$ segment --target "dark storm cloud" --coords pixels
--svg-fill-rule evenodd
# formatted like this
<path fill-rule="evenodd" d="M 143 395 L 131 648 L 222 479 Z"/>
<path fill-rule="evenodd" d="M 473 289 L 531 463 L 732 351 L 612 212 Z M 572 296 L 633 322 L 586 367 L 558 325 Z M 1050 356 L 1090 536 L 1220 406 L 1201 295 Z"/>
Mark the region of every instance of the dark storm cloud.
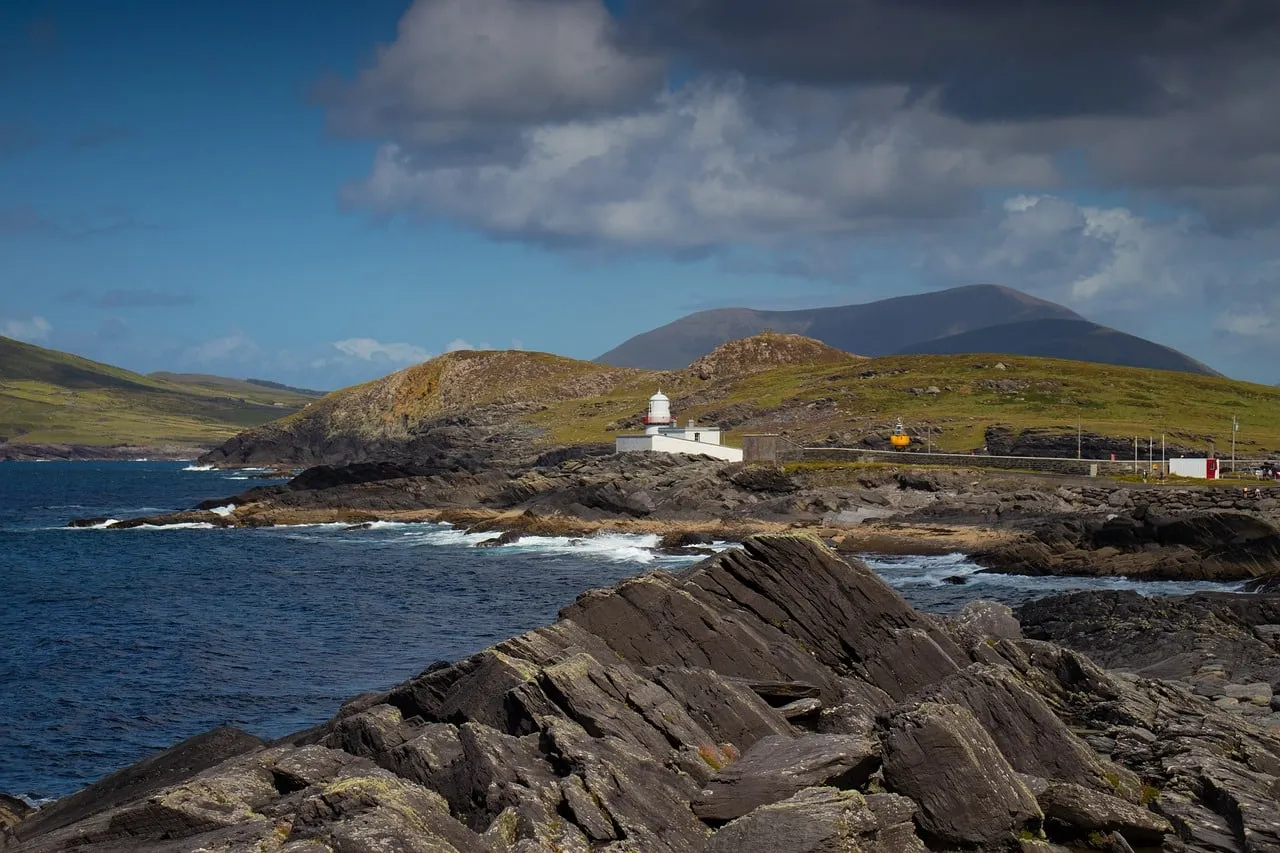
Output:
<path fill-rule="evenodd" d="M 697 69 L 732 71 L 777 81 L 827 85 L 899 83 L 939 93 L 941 106 L 958 116 L 975 120 L 1156 112 L 1179 104 L 1178 93 L 1168 90 L 1166 72 L 1182 61 L 1209 57 L 1225 63 L 1280 54 L 1280 3 L 1269 0 L 969 0 L 790 0 L 647 0 L 627 10 L 620 38 L 635 52 L 677 55 Z"/>

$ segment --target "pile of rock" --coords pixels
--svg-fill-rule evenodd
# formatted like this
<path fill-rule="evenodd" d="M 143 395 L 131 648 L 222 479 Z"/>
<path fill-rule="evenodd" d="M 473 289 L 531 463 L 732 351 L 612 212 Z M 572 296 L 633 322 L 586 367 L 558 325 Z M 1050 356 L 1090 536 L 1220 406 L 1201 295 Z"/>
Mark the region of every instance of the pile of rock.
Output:
<path fill-rule="evenodd" d="M 946 624 L 915 611 L 864 565 L 840 560 L 813 539 L 769 535 L 712 557 L 679 575 L 652 573 L 582 595 L 556 622 L 453 664 L 440 665 L 385 693 L 359 697 L 325 725 L 269 745 L 225 729 L 192 741 L 19 820 L 6 837 L 24 851 L 409 851 L 524 853 L 539 851 L 758 851 L 1050 851 L 1064 848 L 1230 851 L 1280 849 L 1280 743 L 1252 723 L 1176 686 L 1108 673 L 1083 656 L 1047 642 L 1023 639 L 1007 607 L 978 605 Z"/>

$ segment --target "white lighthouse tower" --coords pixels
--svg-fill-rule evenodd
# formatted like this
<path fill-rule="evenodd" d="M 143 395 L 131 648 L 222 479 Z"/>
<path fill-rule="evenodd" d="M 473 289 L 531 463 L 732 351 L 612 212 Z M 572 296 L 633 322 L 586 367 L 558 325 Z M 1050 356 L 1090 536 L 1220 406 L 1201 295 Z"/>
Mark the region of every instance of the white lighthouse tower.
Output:
<path fill-rule="evenodd" d="M 658 435 L 663 428 L 673 426 L 674 418 L 670 411 L 670 402 L 668 397 L 659 390 L 649 398 L 647 412 L 643 419 L 646 435 Z"/>
<path fill-rule="evenodd" d="M 640 451 L 709 456 L 727 461 L 742 461 L 743 453 L 742 449 L 721 445 L 721 428 L 711 425 L 699 425 L 692 419 L 684 426 L 679 425 L 670 409 L 670 400 L 660 390 L 649 398 L 647 411 L 642 420 L 645 430 L 644 435 L 619 435 L 615 441 L 616 452 L 636 452 Z"/>

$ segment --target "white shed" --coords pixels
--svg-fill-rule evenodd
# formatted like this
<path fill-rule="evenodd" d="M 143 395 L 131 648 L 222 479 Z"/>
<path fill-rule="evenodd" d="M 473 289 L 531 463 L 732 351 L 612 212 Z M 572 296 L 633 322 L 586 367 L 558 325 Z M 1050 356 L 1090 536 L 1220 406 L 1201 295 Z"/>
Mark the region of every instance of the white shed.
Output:
<path fill-rule="evenodd" d="M 1209 480 L 1218 479 L 1219 473 L 1219 464 L 1217 458 L 1175 458 L 1168 460 L 1169 475 Z"/>

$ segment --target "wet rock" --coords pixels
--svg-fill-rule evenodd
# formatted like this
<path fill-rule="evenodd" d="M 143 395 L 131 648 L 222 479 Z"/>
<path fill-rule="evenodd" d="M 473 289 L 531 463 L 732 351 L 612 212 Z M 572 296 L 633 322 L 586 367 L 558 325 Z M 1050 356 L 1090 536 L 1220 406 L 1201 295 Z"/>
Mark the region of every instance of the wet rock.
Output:
<path fill-rule="evenodd" d="M 845 735 L 808 734 L 797 738 L 768 737 L 760 741 L 737 760 L 717 773 L 692 803 L 693 812 L 702 820 L 712 823 L 723 823 L 742 816 L 759 806 L 785 800 L 805 788 L 827 786 L 850 789 L 861 787 L 880 766 L 880 745 L 874 738 Z"/>
<path fill-rule="evenodd" d="M 921 809 L 917 822 L 924 836 L 942 845 L 989 846 L 1008 845 L 1021 832 L 1037 833 L 1043 818 L 1035 799 L 988 734 L 971 712 L 958 706 L 927 703 L 892 716 L 888 721 L 884 742 L 884 778 L 887 789 L 912 799 Z"/>

